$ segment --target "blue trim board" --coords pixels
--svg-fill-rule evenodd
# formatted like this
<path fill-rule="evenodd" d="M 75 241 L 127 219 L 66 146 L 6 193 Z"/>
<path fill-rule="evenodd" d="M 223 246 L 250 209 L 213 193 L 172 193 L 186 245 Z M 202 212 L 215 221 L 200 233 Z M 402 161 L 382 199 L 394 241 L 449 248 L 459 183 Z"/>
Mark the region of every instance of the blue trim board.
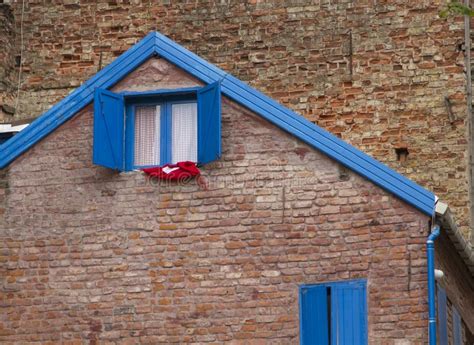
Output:
<path fill-rule="evenodd" d="M 148 91 L 129 92 L 127 91 L 118 93 L 127 98 L 136 98 L 143 99 L 149 97 L 173 96 L 182 95 L 196 95 L 197 91 L 203 88 L 201 87 L 189 87 L 191 88 L 171 89 L 169 90 L 167 89 Z"/>
<path fill-rule="evenodd" d="M 130 49 L 41 116 L 21 132 L 0 146 L 0 168 L 4 168 L 17 157 L 74 115 L 93 100 L 94 90 L 98 88 L 109 88 L 115 84 L 153 55 L 159 55 L 207 84 L 220 81 L 222 93 L 226 96 L 257 114 L 364 177 L 430 216 L 434 213 L 435 198 L 434 194 L 352 146 L 265 95 L 194 54 L 158 32 L 152 32 Z"/>
<path fill-rule="evenodd" d="M 133 170 L 134 164 L 134 142 L 135 138 L 134 137 L 135 109 L 133 104 L 125 104 L 125 114 L 126 112 L 125 121 L 126 125 L 125 126 L 125 170 L 129 171 Z"/>

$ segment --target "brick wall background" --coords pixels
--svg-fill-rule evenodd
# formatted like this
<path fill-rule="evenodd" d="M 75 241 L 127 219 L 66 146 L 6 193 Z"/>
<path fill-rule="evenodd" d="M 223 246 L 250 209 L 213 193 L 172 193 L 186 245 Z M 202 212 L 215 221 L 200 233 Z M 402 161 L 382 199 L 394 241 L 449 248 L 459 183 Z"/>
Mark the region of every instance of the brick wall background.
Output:
<path fill-rule="evenodd" d="M 204 179 L 198 184 L 160 184 L 148 181 L 141 172 L 119 174 L 91 164 L 92 128 L 92 105 L 85 109 L 2 171 L 5 191 L 0 197 L 3 224 L 0 228 L 0 298 L 3 316 L 0 322 L 0 341 L 22 344 L 38 342 L 142 344 L 233 341 L 234 344 L 293 344 L 298 342 L 298 284 L 358 278 L 368 278 L 369 336 L 371 344 L 427 343 L 426 264 L 424 245 L 428 229 L 427 217 L 241 107 L 223 100 L 223 159 L 202 168 Z M 196 81 L 181 74 L 163 60 L 153 59 L 119 84 L 115 90 L 197 85 Z"/>
<path fill-rule="evenodd" d="M 152 30 L 158 30 L 189 49 L 269 95 L 436 193 L 453 208 L 460 226 L 468 238 L 467 147 L 462 43 L 463 39 L 462 18 L 445 21 L 438 18 L 437 14 L 445 0 L 420 1 L 400 0 L 328 0 L 262 1 L 258 0 L 240 1 L 145 1 L 101 0 L 97 1 L 66 1 L 60 2 L 26 1 L 23 24 L 24 30 L 23 79 L 18 117 L 37 116 Z M 22 3 L 18 0 L 9 0 L 15 15 L 18 42 Z M 397 160 L 396 148 L 406 148 L 410 154 L 404 163 Z M 451 100 L 454 118 L 450 119 L 444 103 L 445 96 Z"/>
<path fill-rule="evenodd" d="M 8 121 L 12 119 L 14 105 L 15 65 L 15 37 L 14 18 L 11 7 L 5 4 L 0 3 L 0 46 L 2 47 L 0 50 L 0 124 L 4 121 Z"/>

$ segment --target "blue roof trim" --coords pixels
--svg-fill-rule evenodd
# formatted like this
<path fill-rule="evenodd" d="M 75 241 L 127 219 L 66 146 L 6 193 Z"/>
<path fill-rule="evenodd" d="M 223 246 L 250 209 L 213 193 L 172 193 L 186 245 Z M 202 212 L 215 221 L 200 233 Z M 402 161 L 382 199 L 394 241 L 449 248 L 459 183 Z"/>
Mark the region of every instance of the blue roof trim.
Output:
<path fill-rule="evenodd" d="M 24 130 L 20 132 L 13 138 L 0 146 L 0 150 L 2 157 L 0 159 L 0 168 L 4 168 L 21 154 L 27 150 L 37 142 L 50 133 L 56 128 L 72 117 L 76 112 L 80 110 L 93 100 L 95 88 L 109 88 L 154 54 L 155 33 L 151 33 L 137 44 L 123 54 L 112 63 L 103 69 L 61 101 L 54 106 L 39 117 L 28 126 L 28 130 Z"/>
<path fill-rule="evenodd" d="M 154 54 L 159 55 L 206 83 L 220 81 L 222 93 L 332 158 L 430 216 L 434 213 L 435 198 L 434 194 L 394 171 L 383 164 L 316 125 L 267 96 L 187 50 L 162 34 L 153 32 L 149 34 L 142 40 L 37 119 L 29 126 L 1 146 L 0 168 L 4 167 L 60 125 L 93 100 L 93 96 L 95 88 L 108 88 L 112 86 Z"/>

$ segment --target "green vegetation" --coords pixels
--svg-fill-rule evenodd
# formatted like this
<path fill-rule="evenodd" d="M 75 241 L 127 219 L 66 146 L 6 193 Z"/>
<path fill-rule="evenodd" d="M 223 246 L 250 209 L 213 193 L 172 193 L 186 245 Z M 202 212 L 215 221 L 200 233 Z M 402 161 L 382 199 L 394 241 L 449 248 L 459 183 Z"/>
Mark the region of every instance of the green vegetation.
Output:
<path fill-rule="evenodd" d="M 474 10 L 467 6 L 457 1 L 450 1 L 446 6 L 446 7 L 439 12 L 439 16 L 442 18 L 446 18 L 450 16 L 461 15 L 467 15 L 471 17 L 474 17 Z"/>

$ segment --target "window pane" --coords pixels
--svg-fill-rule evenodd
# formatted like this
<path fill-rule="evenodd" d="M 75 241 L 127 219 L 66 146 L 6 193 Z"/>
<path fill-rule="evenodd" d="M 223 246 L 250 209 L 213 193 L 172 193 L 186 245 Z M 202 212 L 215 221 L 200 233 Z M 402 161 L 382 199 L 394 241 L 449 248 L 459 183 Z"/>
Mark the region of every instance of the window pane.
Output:
<path fill-rule="evenodd" d="M 134 144 L 134 164 L 137 166 L 145 166 L 160 165 L 160 106 L 137 106 L 135 113 L 135 129 L 134 133 L 135 135 Z"/>
<path fill-rule="evenodd" d="M 439 337 L 437 342 L 441 345 L 448 345 L 448 336 L 447 313 L 447 300 L 446 291 L 437 284 L 437 293 L 438 315 L 438 326 L 437 328 Z"/>
<path fill-rule="evenodd" d="M 197 103 L 187 103 L 185 104 L 173 104 L 172 107 L 172 163 L 187 161 L 197 162 Z"/>
<path fill-rule="evenodd" d="M 453 331 L 454 345 L 461 345 L 463 344 L 462 329 L 462 323 L 461 316 L 453 304 L 452 308 L 453 322 Z"/>

